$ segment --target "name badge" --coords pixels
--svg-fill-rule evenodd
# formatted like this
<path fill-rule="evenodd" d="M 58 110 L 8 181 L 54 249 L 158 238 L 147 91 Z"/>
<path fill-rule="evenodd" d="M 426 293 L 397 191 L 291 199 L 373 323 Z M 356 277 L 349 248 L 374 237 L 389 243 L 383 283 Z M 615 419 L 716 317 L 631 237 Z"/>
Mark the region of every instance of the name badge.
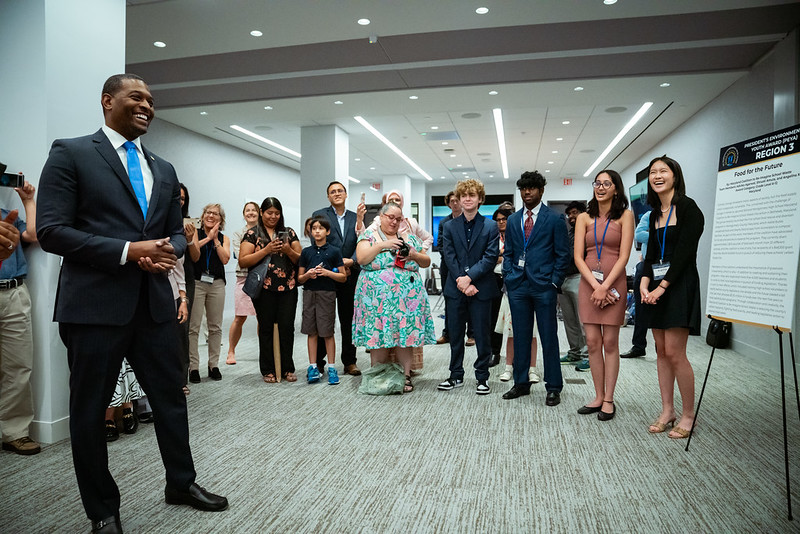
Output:
<path fill-rule="evenodd" d="M 659 281 L 663 279 L 668 271 L 670 266 L 670 262 L 666 262 L 653 265 L 653 272 L 655 281 Z"/>
<path fill-rule="evenodd" d="M 597 280 L 602 283 L 604 279 L 604 275 L 602 271 L 598 270 L 592 270 L 592 273 L 596 280 Z"/>
<path fill-rule="evenodd" d="M 520 257 L 518 261 L 518 268 L 522 269 L 525 265 L 525 261 L 524 257 Z"/>
<path fill-rule="evenodd" d="M 214 280 L 214 278 L 211 274 L 207 273 L 203 273 L 201 276 L 200 281 L 205 283 L 212 284 L 213 284 Z"/>

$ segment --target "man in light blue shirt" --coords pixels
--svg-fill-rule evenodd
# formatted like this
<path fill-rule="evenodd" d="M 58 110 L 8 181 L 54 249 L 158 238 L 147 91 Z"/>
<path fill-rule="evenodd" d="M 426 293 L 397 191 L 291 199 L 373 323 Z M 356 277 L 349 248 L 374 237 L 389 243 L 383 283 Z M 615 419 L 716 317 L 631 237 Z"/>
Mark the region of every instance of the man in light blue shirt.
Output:
<path fill-rule="evenodd" d="M 646 350 L 648 322 L 647 313 L 649 308 L 640 305 L 641 299 L 639 288 L 642 273 L 643 263 L 642 259 L 646 254 L 649 231 L 650 211 L 647 211 L 641 218 L 635 230 L 634 238 L 636 242 L 641 243 L 641 253 L 640 260 L 635 269 L 634 284 L 635 318 L 634 329 L 632 339 L 632 347 L 628 352 L 620 354 L 620 358 L 632 358 L 646 356 Z"/>

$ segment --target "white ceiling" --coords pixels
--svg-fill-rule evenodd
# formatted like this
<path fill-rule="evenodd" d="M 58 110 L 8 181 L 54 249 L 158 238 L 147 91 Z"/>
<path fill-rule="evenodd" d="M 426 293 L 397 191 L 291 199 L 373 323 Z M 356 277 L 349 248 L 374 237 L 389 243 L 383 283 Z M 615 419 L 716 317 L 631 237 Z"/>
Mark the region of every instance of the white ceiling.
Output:
<path fill-rule="evenodd" d="M 154 93 L 159 118 L 296 169 L 300 160 L 229 129 L 234 123 L 299 152 L 302 126 L 336 124 L 350 134 L 350 175 L 360 180 L 380 181 L 382 176 L 404 174 L 421 181 L 423 177 L 360 126 L 352 116 L 363 116 L 437 181 L 471 177 L 490 183 L 503 180 L 491 109 L 499 107 L 503 112 L 511 180 L 526 170 L 540 169 L 548 179 L 579 178 L 645 101 L 654 106 L 599 166 L 623 169 L 736 81 L 787 32 L 800 23 L 800 7 L 796 2 L 741 0 L 622 0 L 608 7 L 600 0 L 475 1 L 451 0 L 357 1 L 287 0 L 275 1 L 127 0 L 127 70 L 144 76 Z M 478 16 L 473 10 L 483 5 L 490 13 Z M 366 17 L 373 23 L 360 27 L 355 20 Z M 248 35 L 254 28 L 265 33 L 261 38 Z M 166 48 L 154 48 L 153 41 L 165 41 Z M 378 43 L 368 43 L 370 34 L 378 36 Z"/>

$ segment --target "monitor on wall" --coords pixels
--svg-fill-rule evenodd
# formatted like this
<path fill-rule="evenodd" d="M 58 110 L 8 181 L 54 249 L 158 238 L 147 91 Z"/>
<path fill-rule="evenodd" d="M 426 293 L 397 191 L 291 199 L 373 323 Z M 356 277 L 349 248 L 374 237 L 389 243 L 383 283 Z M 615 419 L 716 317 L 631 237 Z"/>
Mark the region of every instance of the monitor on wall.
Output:
<path fill-rule="evenodd" d="M 435 196 L 431 198 L 431 232 L 434 238 L 434 243 L 433 250 L 438 252 L 438 234 L 440 221 L 451 213 L 449 206 L 445 205 L 443 196 Z M 514 194 L 499 194 L 497 195 L 487 195 L 484 202 L 479 209 L 479 214 L 491 220 L 494 213 L 501 204 L 506 201 L 514 203 Z"/>

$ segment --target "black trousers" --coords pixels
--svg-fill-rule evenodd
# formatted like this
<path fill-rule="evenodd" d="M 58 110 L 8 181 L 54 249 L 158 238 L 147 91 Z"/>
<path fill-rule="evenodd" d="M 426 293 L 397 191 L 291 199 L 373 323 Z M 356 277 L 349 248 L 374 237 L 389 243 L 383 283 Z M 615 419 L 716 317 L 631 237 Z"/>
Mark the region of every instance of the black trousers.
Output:
<path fill-rule="evenodd" d="M 294 327 L 298 296 L 298 289 L 288 291 L 273 291 L 263 290 L 258 298 L 253 301 L 259 325 L 258 333 L 259 343 L 259 363 L 262 376 L 275 373 L 273 338 L 274 324 L 278 325 L 280 355 L 282 373 L 295 372 L 295 368 L 293 360 L 294 332 Z"/>
<path fill-rule="evenodd" d="M 345 283 L 340 284 L 336 284 L 336 297 L 337 309 L 341 331 L 341 352 L 340 361 L 345 366 L 355 364 L 357 360 L 356 353 L 356 348 L 352 341 L 352 322 L 354 311 L 354 300 L 357 281 L 360 270 L 352 270 Z M 325 344 L 320 342 L 317 346 L 317 363 L 319 368 L 323 368 L 326 364 L 326 351 Z"/>
<path fill-rule="evenodd" d="M 643 261 L 636 264 L 634 279 L 634 291 L 635 309 L 634 326 L 632 338 L 632 344 L 634 348 L 645 350 L 647 345 L 647 333 L 649 322 L 650 307 L 641 303 L 640 283 L 642 277 Z"/>
<path fill-rule="evenodd" d="M 183 382 L 174 320 L 156 324 L 150 316 L 146 282 L 144 283 L 135 315 L 129 324 L 120 326 L 59 323 L 59 333 L 67 349 L 70 372 L 70 429 L 73 460 L 82 502 L 90 520 L 100 520 L 119 513 L 120 501 L 119 490 L 108 468 L 108 456 L 104 425 L 105 411 L 110 402 L 118 379 L 123 357 L 127 358 L 152 407 L 156 437 L 166 472 L 166 482 L 169 487 L 185 490 L 195 481 L 196 474 L 190 449 L 186 399 L 182 390 Z"/>

